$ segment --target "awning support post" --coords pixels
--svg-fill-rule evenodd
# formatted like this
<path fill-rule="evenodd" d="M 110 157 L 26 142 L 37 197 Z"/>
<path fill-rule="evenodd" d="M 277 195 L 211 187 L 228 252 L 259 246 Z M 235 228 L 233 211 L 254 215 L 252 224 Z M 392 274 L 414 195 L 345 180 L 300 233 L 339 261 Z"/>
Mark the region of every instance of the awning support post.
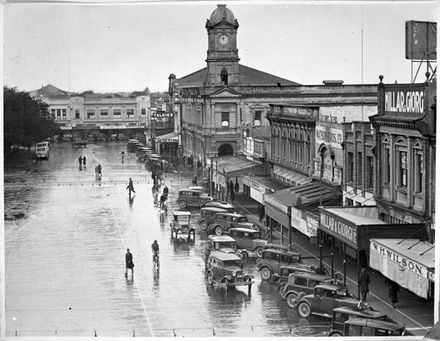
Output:
<path fill-rule="evenodd" d="M 344 254 L 343 259 L 344 275 L 344 287 L 346 284 L 346 245 L 344 242 Z"/>
<path fill-rule="evenodd" d="M 322 259 L 322 232 L 318 230 L 318 243 L 319 247 L 320 261 L 320 270 L 322 273 L 323 268 Z"/>
<path fill-rule="evenodd" d="M 331 276 L 334 277 L 334 238 L 332 235 L 331 244 Z"/>
<path fill-rule="evenodd" d="M 359 287 L 360 276 L 359 265 L 360 267 L 359 254 L 359 250 L 356 250 L 357 266 L 357 290 L 358 294 L 357 295 L 359 299 L 360 297 L 360 285 Z"/>

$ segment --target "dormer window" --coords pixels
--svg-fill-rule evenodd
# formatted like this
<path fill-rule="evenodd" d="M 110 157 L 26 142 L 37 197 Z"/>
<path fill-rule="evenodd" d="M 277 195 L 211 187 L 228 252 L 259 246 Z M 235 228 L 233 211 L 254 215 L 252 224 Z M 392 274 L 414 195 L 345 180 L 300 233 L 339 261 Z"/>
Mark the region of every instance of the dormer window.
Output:
<path fill-rule="evenodd" d="M 220 74 L 221 79 L 221 83 L 224 85 L 228 85 L 228 73 L 226 69 L 223 69 Z"/>

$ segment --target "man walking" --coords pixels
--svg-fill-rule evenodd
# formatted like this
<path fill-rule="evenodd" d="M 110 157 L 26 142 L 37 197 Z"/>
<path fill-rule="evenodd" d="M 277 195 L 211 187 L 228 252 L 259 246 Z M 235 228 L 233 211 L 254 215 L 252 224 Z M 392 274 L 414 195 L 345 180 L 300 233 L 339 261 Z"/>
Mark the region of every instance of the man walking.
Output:
<path fill-rule="evenodd" d="M 129 178 L 129 182 L 127 187 L 125 188 L 129 190 L 129 197 L 131 197 L 131 192 L 135 193 L 135 192 L 132 180 L 133 179 Z"/>
<path fill-rule="evenodd" d="M 360 279 L 359 280 L 360 290 L 362 301 L 366 301 L 366 297 L 368 292 L 369 292 L 369 288 L 370 278 L 368 273 L 365 268 L 362 268 L 361 271 Z"/>
<path fill-rule="evenodd" d="M 133 277 L 134 273 L 133 267 L 134 269 L 133 257 L 129 249 L 128 248 L 125 257 L 126 267 L 125 272 L 125 276 L 127 279 L 128 273 L 128 268 L 129 270 L 130 268 L 132 277 Z"/>
<path fill-rule="evenodd" d="M 81 156 L 80 155 L 78 159 L 79 165 L 80 168 L 82 165 L 82 160 L 83 160 Z"/>
<path fill-rule="evenodd" d="M 86 166 L 86 158 L 87 157 L 83 156 L 82 161 L 83 165 Z"/>

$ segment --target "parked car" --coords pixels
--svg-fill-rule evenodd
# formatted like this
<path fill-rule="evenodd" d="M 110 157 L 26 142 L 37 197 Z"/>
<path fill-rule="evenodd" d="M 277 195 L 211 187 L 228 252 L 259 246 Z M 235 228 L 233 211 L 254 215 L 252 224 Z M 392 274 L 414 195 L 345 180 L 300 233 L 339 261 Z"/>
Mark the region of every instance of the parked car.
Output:
<path fill-rule="evenodd" d="M 242 249 L 242 258 L 249 258 L 249 251 L 255 252 L 259 258 L 263 253 L 263 248 L 267 241 L 261 238 L 261 231 L 249 228 L 238 227 L 229 229 L 229 235 L 236 241 L 238 249 Z"/>
<path fill-rule="evenodd" d="M 310 265 L 302 263 L 295 263 L 292 265 L 280 266 L 280 269 L 278 285 L 279 285 L 281 290 L 287 282 L 288 278 L 291 273 L 299 272 L 305 272 L 318 274 L 323 275 L 328 275 L 328 272 L 323 266 L 322 271 L 318 266 Z"/>
<path fill-rule="evenodd" d="M 387 314 L 380 312 L 369 310 L 363 310 L 356 308 L 341 307 L 333 309 L 331 328 L 329 336 L 343 336 L 344 330 L 344 325 L 346 321 L 352 318 L 366 318 L 380 320 L 390 322 L 395 322 L 388 319 Z"/>
<path fill-rule="evenodd" d="M 257 260 L 257 264 L 259 269 L 260 274 L 263 280 L 268 280 L 272 277 L 279 278 L 280 274 L 280 270 L 282 266 L 297 264 L 301 263 L 301 254 L 297 252 L 287 251 L 283 249 L 266 249 L 263 250 L 261 259 Z"/>
<path fill-rule="evenodd" d="M 357 318 L 353 318 L 348 320 L 344 323 L 343 336 L 401 336 L 405 335 L 405 326 L 395 323 L 382 321 L 374 319 Z M 339 336 L 338 334 L 333 336 Z"/>
<path fill-rule="evenodd" d="M 322 284 L 315 286 L 313 294 L 303 296 L 298 303 L 297 308 L 298 314 L 302 317 L 306 318 L 313 314 L 323 316 L 330 318 L 332 317 L 333 309 L 339 307 L 343 306 L 355 308 L 359 305 L 360 301 L 353 295 L 349 291 L 347 287 L 341 285 L 329 284 Z M 371 310 L 367 305 L 365 310 Z"/>
<path fill-rule="evenodd" d="M 179 206 L 180 209 L 184 209 L 189 206 L 196 207 L 201 207 L 206 204 L 206 202 L 212 201 L 214 199 L 213 198 L 202 192 L 198 190 L 190 189 L 185 189 L 179 191 L 177 202 Z"/>
<path fill-rule="evenodd" d="M 176 238 L 178 237 L 178 233 L 184 234 L 188 234 L 189 239 L 192 233 L 194 238 L 195 236 L 195 230 L 191 225 L 190 223 L 191 219 L 191 212 L 187 211 L 174 211 L 173 214 L 173 220 L 170 224 L 171 232 L 171 238 L 173 239 L 174 235 L 174 233 Z"/>
<path fill-rule="evenodd" d="M 202 207 L 206 207 L 206 208 L 210 207 L 215 208 L 219 208 L 225 210 L 230 213 L 234 213 L 235 212 L 235 208 L 233 205 L 226 203 L 215 201 L 210 201 L 212 202 L 208 202 Z"/>
<path fill-rule="evenodd" d="M 220 235 L 224 232 L 228 233 L 231 228 L 238 227 L 242 227 L 252 229 L 256 229 L 252 223 L 250 223 L 247 217 L 237 213 L 233 213 L 223 212 L 221 213 L 217 213 L 214 220 L 213 224 L 210 226 L 210 230 L 214 231 L 215 235 Z"/>
<path fill-rule="evenodd" d="M 218 213 L 226 213 L 227 211 L 223 209 L 215 207 L 202 207 L 200 210 L 199 227 L 203 230 L 207 230 L 208 226 L 212 225 L 214 223 L 215 219 L 215 215 Z"/>
<path fill-rule="evenodd" d="M 253 281 L 253 275 L 245 273 L 242 268 L 242 260 L 237 255 L 216 251 L 212 251 L 208 258 L 207 265 L 207 279 L 209 284 L 219 283 L 225 285 L 227 289 L 235 288 L 237 286 L 247 286 L 250 292 Z"/>
<path fill-rule="evenodd" d="M 235 240 L 231 237 L 227 235 L 218 236 L 214 235 L 212 235 L 208 237 L 208 247 L 213 251 L 220 251 L 226 253 L 235 253 L 237 249 L 237 244 Z"/>
<path fill-rule="evenodd" d="M 291 273 L 288 277 L 287 284 L 282 288 L 280 293 L 283 299 L 287 301 L 288 306 L 292 308 L 296 308 L 296 305 L 303 296 L 310 294 L 314 292 L 314 286 L 325 283 L 334 283 L 334 279 L 327 275 L 319 275 L 315 273 L 296 271 L 298 272 Z"/>

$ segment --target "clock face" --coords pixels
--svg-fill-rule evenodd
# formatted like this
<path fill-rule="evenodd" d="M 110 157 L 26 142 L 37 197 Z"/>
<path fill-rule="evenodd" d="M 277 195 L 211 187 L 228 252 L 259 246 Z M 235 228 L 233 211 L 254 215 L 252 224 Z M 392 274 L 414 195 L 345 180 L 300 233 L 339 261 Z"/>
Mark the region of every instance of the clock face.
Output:
<path fill-rule="evenodd" d="M 218 41 L 220 45 L 225 46 L 229 44 L 229 37 L 226 35 L 224 34 L 219 36 Z"/>

